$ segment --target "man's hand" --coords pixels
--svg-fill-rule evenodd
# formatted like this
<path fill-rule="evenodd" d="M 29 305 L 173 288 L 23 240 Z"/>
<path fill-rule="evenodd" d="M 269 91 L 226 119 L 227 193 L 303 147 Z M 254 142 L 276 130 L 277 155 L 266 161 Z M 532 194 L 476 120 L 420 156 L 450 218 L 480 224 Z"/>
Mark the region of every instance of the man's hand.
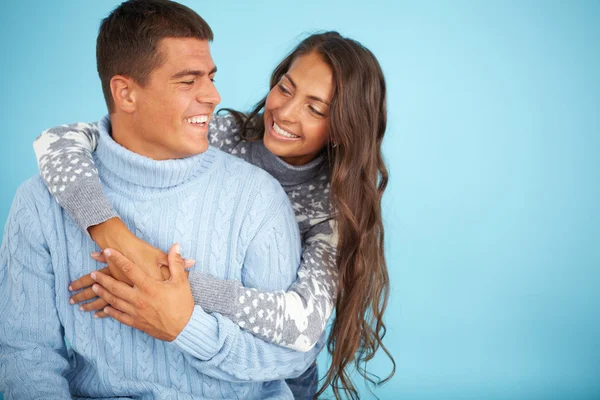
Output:
<path fill-rule="evenodd" d="M 168 259 L 170 278 L 164 281 L 152 278 L 119 252 L 112 249 L 107 249 L 103 252 L 107 260 L 111 263 L 133 283 L 133 287 L 119 281 L 100 271 L 91 272 L 91 276 L 97 283 L 92 286 L 93 291 L 111 305 L 104 308 L 106 314 L 124 324 L 140 330 L 158 339 L 166 341 L 173 341 L 185 327 L 191 316 L 194 308 L 194 303 L 190 286 L 185 269 L 186 265 L 180 254 L 180 244 L 174 244 L 169 251 Z"/>
<path fill-rule="evenodd" d="M 92 285 L 96 282 L 89 273 L 73 282 L 69 286 L 69 291 L 79 291 L 70 298 L 70 304 L 76 304 L 90 300 L 94 300 L 84 304 L 79 307 L 81 311 L 95 311 L 97 312 L 93 315 L 98 318 L 103 318 L 108 315 L 103 310 L 108 304 L 105 300 L 97 296 L 97 295 L 92 289 Z M 91 257 L 97 261 L 103 263 L 108 263 L 102 252 L 92 252 Z M 167 265 L 161 266 L 163 280 L 169 279 L 170 275 L 169 269 Z M 195 264 L 195 260 L 191 259 L 184 259 L 186 269 L 189 268 Z M 113 277 L 111 271 L 108 267 L 99 270 L 99 271 L 109 276 Z"/>
<path fill-rule="evenodd" d="M 124 255 L 152 278 L 158 280 L 166 280 L 170 279 L 167 256 L 163 251 L 136 237 L 119 218 L 114 218 L 89 228 L 90 236 L 103 248 L 109 248 L 121 251 Z M 107 316 L 102 309 L 108 304 L 93 292 L 91 286 L 95 281 L 88 274 L 71 283 L 69 287 L 70 291 L 81 291 L 70 298 L 70 304 L 77 304 L 84 301 L 93 300 L 80 306 L 80 311 L 97 311 L 94 316 L 103 318 Z M 108 264 L 108 268 L 102 268 L 101 272 L 132 286 L 133 284 L 120 269 L 107 260 L 101 252 L 92 252 L 91 257 L 97 261 Z M 192 259 L 185 259 L 186 268 L 192 267 L 196 261 Z"/>

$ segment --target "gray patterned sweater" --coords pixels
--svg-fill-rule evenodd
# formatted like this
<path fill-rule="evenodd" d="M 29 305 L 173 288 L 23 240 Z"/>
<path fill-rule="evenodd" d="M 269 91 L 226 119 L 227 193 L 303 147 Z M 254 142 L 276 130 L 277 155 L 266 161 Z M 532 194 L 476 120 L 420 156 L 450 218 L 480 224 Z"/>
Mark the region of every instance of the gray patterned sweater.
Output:
<path fill-rule="evenodd" d="M 278 180 L 289 197 L 296 215 L 303 243 L 302 259 L 297 278 L 287 291 L 268 292 L 241 286 L 240 282 L 223 280 L 191 270 L 189 276 L 195 303 L 201 305 L 206 312 L 217 312 L 229 318 L 242 328 L 265 340 L 299 351 L 309 351 L 320 337 L 332 312 L 337 291 L 337 269 L 335 264 L 337 239 L 333 208 L 329 201 L 329 169 L 322 156 L 303 166 L 293 166 L 286 163 L 266 149 L 261 141 L 247 142 L 239 137 L 239 127 L 231 116 L 214 115 L 209 126 L 209 141 L 211 145 L 264 169 Z M 91 153 L 95 150 L 99 135 L 97 123 L 59 126 L 45 131 L 35 140 L 34 147 L 43 180 L 58 203 L 65 208 L 83 230 L 117 216 L 103 192 Z"/>

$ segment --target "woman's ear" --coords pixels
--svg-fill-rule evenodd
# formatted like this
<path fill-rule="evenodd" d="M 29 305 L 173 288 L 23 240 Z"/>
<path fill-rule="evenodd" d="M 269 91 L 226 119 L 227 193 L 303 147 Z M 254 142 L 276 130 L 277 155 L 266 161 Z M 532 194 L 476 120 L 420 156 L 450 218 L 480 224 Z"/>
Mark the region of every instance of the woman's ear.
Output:
<path fill-rule="evenodd" d="M 132 78 L 121 75 L 116 75 L 111 78 L 110 84 L 111 92 L 115 106 L 115 108 L 127 113 L 133 113 L 136 108 L 136 86 Z"/>

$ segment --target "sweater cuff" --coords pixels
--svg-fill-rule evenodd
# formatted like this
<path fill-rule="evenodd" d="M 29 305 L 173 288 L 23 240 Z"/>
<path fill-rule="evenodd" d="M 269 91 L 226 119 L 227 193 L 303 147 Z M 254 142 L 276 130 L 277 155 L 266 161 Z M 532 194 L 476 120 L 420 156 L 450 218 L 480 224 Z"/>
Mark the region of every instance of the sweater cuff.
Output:
<path fill-rule="evenodd" d="M 191 287 L 194 303 L 199 305 L 207 312 L 216 312 L 225 315 L 233 315 L 233 306 L 235 299 L 236 286 L 240 285 L 238 281 L 218 279 L 210 275 L 191 270 L 188 277 Z"/>
<path fill-rule="evenodd" d="M 195 305 L 192 315 L 187 324 L 172 343 L 178 347 L 183 351 L 201 360 L 205 361 L 211 359 L 220 349 L 222 345 L 219 340 L 219 325 L 216 317 L 208 314 L 199 306 Z"/>
<path fill-rule="evenodd" d="M 79 227 L 89 236 L 87 228 L 105 222 L 110 219 L 118 216 L 112 205 L 108 200 L 105 195 L 100 184 L 94 180 L 84 180 L 79 182 L 67 193 L 57 198 L 58 203 L 69 213 Z"/>

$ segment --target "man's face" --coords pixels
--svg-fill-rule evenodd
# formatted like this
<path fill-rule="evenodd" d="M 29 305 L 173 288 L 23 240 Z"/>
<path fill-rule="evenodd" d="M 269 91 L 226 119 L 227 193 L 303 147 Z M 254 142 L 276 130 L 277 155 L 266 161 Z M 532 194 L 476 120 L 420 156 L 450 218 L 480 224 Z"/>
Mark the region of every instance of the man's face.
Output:
<path fill-rule="evenodd" d="M 145 87 L 135 84 L 135 110 L 132 115 L 133 119 L 133 133 L 140 142 L 138 153 L 156 160 L 183 158 L 202 153 L 208 149 L 207 135 L 209 122 L 215 108 L 220 102 L 220 96 L 213 82 L 216 68 L 210 54 L 209 41 L 192 38 L 164 38 L 159 44 L 158 49 L 164 55 L 164 63 L 152 71 Z"/>

